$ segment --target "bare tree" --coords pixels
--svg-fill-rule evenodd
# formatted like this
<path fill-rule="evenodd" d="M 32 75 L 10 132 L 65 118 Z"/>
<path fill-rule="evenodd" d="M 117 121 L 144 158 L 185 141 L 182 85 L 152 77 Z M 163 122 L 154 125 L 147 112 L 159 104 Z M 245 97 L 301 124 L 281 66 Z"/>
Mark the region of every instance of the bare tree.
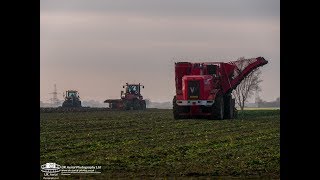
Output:
<path fill-rule="evenodd" d="M 244 105 L 247 101 L 254 93 L 255 92 L 261 91 L 260 84 L 262 81 L 260 78 L 261 72 L 262 71 L 258 68 L 248 74 L 241 82 L 232 93 L 235 98 L 236 102 L 239 106 L 242 111 L 244 109 Z M 244 60 L 243 63 L 238 64 L 239 69 L 244 69 L 246 65 Z M 237 60 L 243 60 L 246 58 L 242 57 Z"/>

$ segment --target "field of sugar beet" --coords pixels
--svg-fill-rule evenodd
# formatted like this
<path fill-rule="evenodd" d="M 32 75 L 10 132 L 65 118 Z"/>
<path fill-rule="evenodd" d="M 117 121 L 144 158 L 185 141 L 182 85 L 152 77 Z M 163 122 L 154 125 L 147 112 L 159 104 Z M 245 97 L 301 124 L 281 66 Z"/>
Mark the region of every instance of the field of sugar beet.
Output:
<path fill-rule="evenodd" d="M 145 111 L 99 111 L 77 112 L 40 112 L 40 165 L 50 162 L 54 162 L 60 165 L 85 166 L 92 166 L 96 165 L 102 167 L 100 174 L 73 174 L 69 176 L 59 176 L 59 179 L 89 178 L 94 179 L 135 178 L 162 178 L 169 177 L 182 178 L 191 177 L 252 178 L 263 177 L 275 179 L 280 179 L 280 109 L 258 109 L 239 111 L 238 118 L 234 120 L 217 120 L 193 119 L 173 120 L 172 110 L 149 109 Z"/>

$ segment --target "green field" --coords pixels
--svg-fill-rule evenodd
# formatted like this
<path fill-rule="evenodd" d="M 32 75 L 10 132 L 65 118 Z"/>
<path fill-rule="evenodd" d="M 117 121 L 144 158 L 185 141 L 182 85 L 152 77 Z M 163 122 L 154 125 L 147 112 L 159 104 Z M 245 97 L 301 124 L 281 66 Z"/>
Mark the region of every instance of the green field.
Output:
<path fill-rule="evenodd" d="M 51 113 L 40 113 L 40 141 L 40 165 L 50 162 L 54 162 L 60 165 L 88 166 L 95 165 L 102 166 L 101 174 L 87 175 L 86 178 L 99 179 L 136 177 L 137 178 L 192 177 L 221 177 L 228 178 L 232 177 L 249 178 L 262 177 L 280 179 L 280 110 L 247 110 L 240 112 L 237 120 L 215 120 L 197 119 L 173 120 L 172 110 L 154 110 L 121 112 L 117 111 L 83 112 Z M 72 179 L 81 176 L 77 175 L 59 176 L 59 180 L 66 178 Z"/>

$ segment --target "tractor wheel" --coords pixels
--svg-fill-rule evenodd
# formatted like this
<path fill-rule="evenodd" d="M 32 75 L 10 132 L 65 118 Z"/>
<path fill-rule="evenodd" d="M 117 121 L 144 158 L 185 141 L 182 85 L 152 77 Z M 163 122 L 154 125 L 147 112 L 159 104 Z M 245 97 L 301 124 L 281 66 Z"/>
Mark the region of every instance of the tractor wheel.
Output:
<path fill-rule="evenodd" d="M 135 99 L 133 101 L 133 109 L 136 110 L 140 110 L 141 108 L 139 100 Z"/>
<path fill-rule="evenodd" d="M 62 104 L 63 109 L 65 106 L 66 108 L 66 102 L 65 100 Z"/>
<path fill-rule="evenodd" d="M 124 109 L 126 110 L 130 110 L 131 109 L 131 105 L 130 101 L 125 100 L 124 103 Z"/>
<path fill-rule="evenodd" d="M 220 120 L 224 119 L 224 104 L 223 97 L 221 96 L 217 96 L 219 97 L 216 97 L 214 104 L 212 106 L 212 113 L 209 117 L 209 119 L 216 119 Z"/>
<path fill-rule="evenodd" d="M 65 100 L 62 105 L 62 107 L 67 108 L 67 107 L 71 107 L 72 105 L 70 101 L 71 100 Z"/>
<path fill-rule="evenodd" d="M 174 96 L 173 101 L 173 115 L 175 120 L 181 119 L 181 116 L 179 114 L 179 107 L 176 102 L 176 96 Z"/>
<path fill-rule="evenodd" d="M 76 107 L 83 107 L 81 105 L 81 101 L 77 101 L 77 103 Z"/>
<path fill-rule="evenodd" d="M 142 100 L 141 103 L 141 108 L 142 110 L 146 110 L 146 104 L 145 100 Z"/>

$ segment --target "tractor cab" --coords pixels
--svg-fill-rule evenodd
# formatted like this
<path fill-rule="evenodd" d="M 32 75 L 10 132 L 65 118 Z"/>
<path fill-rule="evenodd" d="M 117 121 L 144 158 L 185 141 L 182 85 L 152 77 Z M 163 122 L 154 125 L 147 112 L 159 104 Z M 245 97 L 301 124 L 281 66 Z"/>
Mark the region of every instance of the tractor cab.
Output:
<path fill-rule="evenodd" d="M 73 90 L 70 90 L 66 91 L 66 93 L 65 98 L 69 98 L 67 99 L 72 98 L 79 98 L 79 94 L 78 91 Z"/>
<path fill-rule="evenodd" d="M 140 86 L 138 85 L 128 85 L 126 88 L 126 93 L 128 94 L 132 94 L 139 95 L 140 93 Z"/>
<path fill-rule="evenodd" d="M 125 94 L 122 90 L 121 93 L 121 97 L 124 98 L 129 96 L 132 97 L 139 97 L 143 98 L 142 97 L 140 93 L 140 87 L 144 88 L 144 86 L 139 83 L 140 84 L 131 84 L 125 83 L 127 84 L 122 87 L 125 88 Z"/>

